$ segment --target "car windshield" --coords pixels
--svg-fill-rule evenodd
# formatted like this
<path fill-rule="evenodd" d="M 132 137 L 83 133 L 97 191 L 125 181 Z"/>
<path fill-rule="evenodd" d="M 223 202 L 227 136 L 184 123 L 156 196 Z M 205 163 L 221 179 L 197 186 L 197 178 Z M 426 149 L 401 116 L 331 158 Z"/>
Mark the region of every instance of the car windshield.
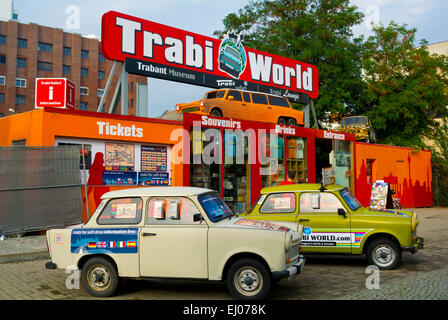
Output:
<path fill-rule="evenodd" d="M 199 196 L 198 199 L 204 210 L 212 222 L 218 222 L 226 218 L 233 216 L 234 214 L 229 208 L 223 200 L 215 193 L 208 193 Z"/>
<path fill-rule="evenodd" d="M 358 210 L 362 206 L 359 202 L 351 193 L 347 188 L 346 188 L 342 190 L 341 189 L 340 194 L 352 211 L 354 211 Z"/>

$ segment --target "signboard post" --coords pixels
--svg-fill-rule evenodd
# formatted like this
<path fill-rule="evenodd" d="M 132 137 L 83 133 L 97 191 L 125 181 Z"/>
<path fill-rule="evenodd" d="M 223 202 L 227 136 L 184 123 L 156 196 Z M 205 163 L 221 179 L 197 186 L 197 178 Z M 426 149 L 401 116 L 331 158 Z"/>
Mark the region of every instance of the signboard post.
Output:
<path fill-rule="evenodd" d="M 75 105 L 75 91 L 76 87 L 74 83 L 70 80 L 65 78 L 37 78 L 35 88 L 35 108 L 53 107 L 54 108 L 69 108 L 74 109 Z"/>

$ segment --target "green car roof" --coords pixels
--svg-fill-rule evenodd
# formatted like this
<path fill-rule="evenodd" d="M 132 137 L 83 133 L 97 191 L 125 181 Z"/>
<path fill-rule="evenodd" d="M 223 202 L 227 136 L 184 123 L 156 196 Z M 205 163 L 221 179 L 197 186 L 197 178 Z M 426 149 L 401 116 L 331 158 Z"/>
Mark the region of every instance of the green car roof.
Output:
<path fill-rule="evenodd" d="M 280 192 L 285 192 L 289 191 L 293 192 L 298 191 L 317 191 L 321 188 L 321 184 L 301 183 L 299 184 L 293 184 L 277 186 L 267 187 L 263 188 L 261 191 L 262 194 Z M 344 189 L 345 187 L 341 185 L 327 185 L 324 189 L 331 191 L 335 191 Z"/>

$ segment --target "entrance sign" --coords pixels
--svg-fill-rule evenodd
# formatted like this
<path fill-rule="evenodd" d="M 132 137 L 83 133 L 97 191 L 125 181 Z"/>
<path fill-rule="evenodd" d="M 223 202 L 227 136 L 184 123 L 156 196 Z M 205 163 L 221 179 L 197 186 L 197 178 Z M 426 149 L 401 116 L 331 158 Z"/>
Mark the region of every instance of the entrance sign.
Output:
<path fill-rule="evenodd" d="M 35 108 L 51 107 L 58 108 L 69 108 L 74 109 L 75 99 L 75 90 L 76 86 L 73 82 L 65 78 L 37 78 L 35 88 Z"/>
<path fill-rule="evenodd" d="M 241 36 L 231 33 L 227 34 L 223 40 L 208 37 L 113 11 L 109 11 L 102 16 L 102 37 L 101 46 L 102 54 L 108 59 L 126 62 L 126 71 L 142 75 L 214 88 L 227 87 L 253 91 L 259 91 L 288 97 L 290 101 L 307 103 L 308 98 L 318 98 L 318 71 L 316 66 L 287 58 L 244 47 Z"/>

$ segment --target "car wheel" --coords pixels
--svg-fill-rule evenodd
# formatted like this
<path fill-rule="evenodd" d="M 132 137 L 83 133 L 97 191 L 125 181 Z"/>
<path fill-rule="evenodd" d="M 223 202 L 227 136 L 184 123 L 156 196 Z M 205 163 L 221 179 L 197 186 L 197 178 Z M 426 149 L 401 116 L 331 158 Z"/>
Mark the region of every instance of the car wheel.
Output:
<path fill-rule="evenodd" d="M 271 286 L 271 278 L 270 274 L 264 265 L 260 262 L 254 259 L 247 258 L 239 260 L 232 265 L 229 270 L 227 276 L 227 284 L 229 291 L 235 298 L 243 300 L 260 300 L 265 298 L 269 293 Z"/>
<path fill-rule="evenodd" d="M 393 241 L 385 238 L 381 238 L 375 240 L 369 244 L 367 251 L 367 256 L 369 264 L 378 266 L 382 270 L 391 270 L 396 268 L 400 264 L 401 260 L 401 251 L 397 244 Z"/>
<path fill-rule="evenodd" d="M 223 116 L 220 110 L 215 108 L 216 109 L 213 109 L 210 113 L 211 116 L 217 117 L 221 117 Z"/>
<path fill-rule="evenodd" d="M 289 118 L 287 122 L 289 126 L 297 126 L 297 122 L 296 119 L 292 118 Z"/>
<path fill-rule="evenodd" d="M 114 265 L 106 259 L 98 257 L 94 257 L 96 258 L 89 259 L 84 265 L 82 269 L 81 276 L 81 280 L 86 290 L 94 296 L 101 297 L 107 297 L 112 296 L 115 292 L 117 288 L 119 280 L 118 274 L 116 269 Z"/>
<path fill-rule="evenodd" d="M 285 118 L 281 117 L 278 119 L 278 124 L 282 125 L 286 125 L 286 121 Z"/>

